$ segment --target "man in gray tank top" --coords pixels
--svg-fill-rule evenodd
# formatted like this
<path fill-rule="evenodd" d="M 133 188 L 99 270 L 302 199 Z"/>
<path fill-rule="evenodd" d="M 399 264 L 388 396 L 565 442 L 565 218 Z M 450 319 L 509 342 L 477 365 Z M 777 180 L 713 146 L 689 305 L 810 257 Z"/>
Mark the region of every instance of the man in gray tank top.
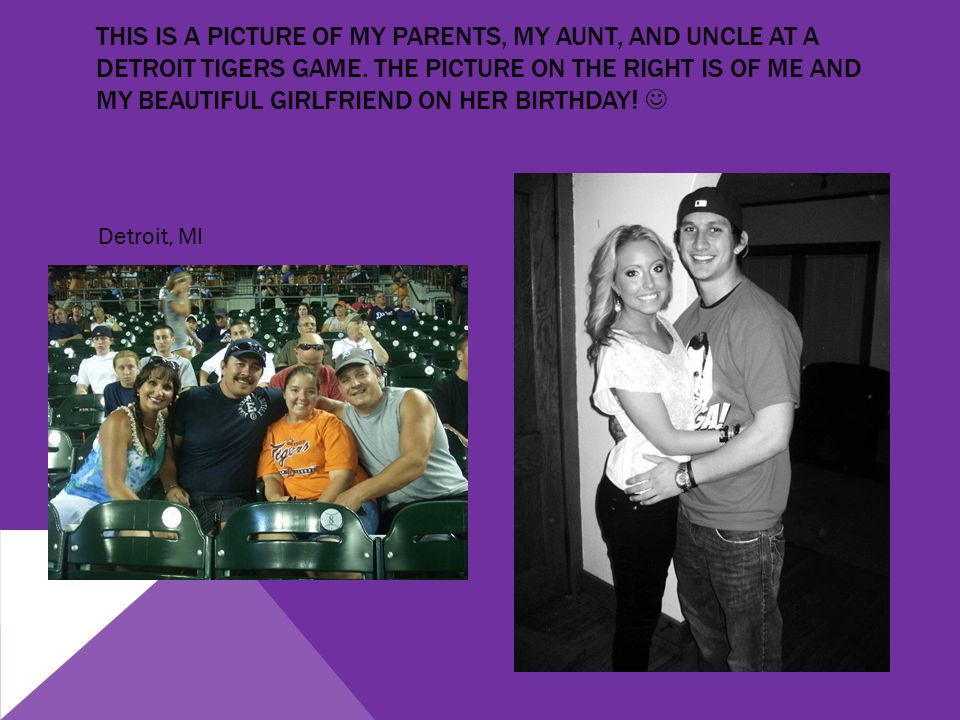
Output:
<path fill-rule="evenodd" d="M 379 498 L 382 506 L 382 526 L 386 526 L 399 506 L 414 501 L 465 495 L 468 483 L 449 451 L 447 440 L 434 406 L 423 392 L 415 389 L 380 386 L 381 372 L 369 354 L 362 350 L 353 350 L 337 359 L 335 368 L 340 388 L 346 402 L 339 402 L 325 398 L 318 399 L 318 407 L 333 413 L 349 427 L 356 438 L 360 461 L 371 477 L 340 494 L 335 502 L 356 511 L 365 500 Z"/>

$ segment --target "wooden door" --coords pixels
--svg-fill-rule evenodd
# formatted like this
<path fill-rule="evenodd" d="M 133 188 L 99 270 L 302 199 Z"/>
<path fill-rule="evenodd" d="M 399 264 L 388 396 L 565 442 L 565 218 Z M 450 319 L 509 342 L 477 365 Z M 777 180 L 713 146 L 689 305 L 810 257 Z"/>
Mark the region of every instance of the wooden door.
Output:
<path fill-rule="evenodd" d="M 552 175 L 516 175 L 515 180 L 515 351 L 514 361 L 515 393 L 514 401 L 515 453 L 515 607 L 517 612 L 532 608 L 567 592 L 569 550 L 565 540 L 567 524 L 562 444 L 559 296 L 560 259 L 558 249 L 557 177 Z"/>

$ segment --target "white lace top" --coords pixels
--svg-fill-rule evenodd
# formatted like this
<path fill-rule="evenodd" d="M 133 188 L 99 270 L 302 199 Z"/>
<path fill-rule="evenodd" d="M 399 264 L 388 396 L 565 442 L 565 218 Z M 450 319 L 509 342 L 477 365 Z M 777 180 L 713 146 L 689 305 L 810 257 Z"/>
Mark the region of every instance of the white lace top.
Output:
<path fill-rule="evenodd" d="M 642 458 L 644 454 L 664 455 L 633 425 L 617 398 L 614 389 L 628 391 L 660 394 L 674 428 L 682 430 L 692 429 L 694 410 L 692 373 L 689 368 L 685 346 L 672 325 L 666 320 L 658 318 L 673 340 L 673 344 L 669 353 L 663 353 L 642 343 L 624 331 L 613 330 L 611 344 L 601 349 L 597 362 L 597 379 L 592 397 L 595 405 L 601 412 L 616 417 L 626 436 L 611 450 L 606 463 L 606 476 L 621 489 L 625 489 L 627 479 L 650 468 L 654 464 Z M 669 456 L 679 461 L 688 460 L 689 456 Z"/>

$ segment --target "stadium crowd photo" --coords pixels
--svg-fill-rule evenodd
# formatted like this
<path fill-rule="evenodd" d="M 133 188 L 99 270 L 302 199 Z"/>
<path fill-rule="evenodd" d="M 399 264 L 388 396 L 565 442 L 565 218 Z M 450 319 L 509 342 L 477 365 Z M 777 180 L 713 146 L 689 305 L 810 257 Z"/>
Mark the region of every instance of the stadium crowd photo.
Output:
<path fill-rule="evenodd" d="M 223 266 L 52 266 L 48 267 L 48 578 L 55 579 L 463 579 L 467 578 L 467 377 L 468 373 L 467 266 Z"/>

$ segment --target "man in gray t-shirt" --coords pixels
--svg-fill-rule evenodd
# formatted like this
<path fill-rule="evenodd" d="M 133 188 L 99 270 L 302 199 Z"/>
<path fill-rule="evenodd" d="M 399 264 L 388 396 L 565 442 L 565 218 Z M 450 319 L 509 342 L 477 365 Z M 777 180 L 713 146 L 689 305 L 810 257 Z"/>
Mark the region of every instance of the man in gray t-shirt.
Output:
<path fill-rule="evenodd" d="M 749 248 L 738 201 L 713 188 L 702 188 L 687 195 L 679 205 L 675 242 L 681 261 L 696 284 L 700 296 L 674 324 L 686 344 L 694 375 L 695 429 L 718 434 L 717 450 L 682 463 L 659 457 L 655 468 L 634 478 L 631 493 L 644 505 L 658 502 L 682 493 L 674 558 L 681 607 L 698 647 L 702 669 L 741 671 L 781 670 L 782 619 L 777 603 L 784 548 L 782 516 L 787 500 L 790 481 L 789 441 L 795 408 L 799 401 L 801 333 L 791 313 L 743 275 L 739 262 Z"/>
<path fill-rule="evenodd" d="M 409 502 L 460 495 L 467 492 L 467 482 L 449 451 L 447 439 L 433 405 L 421 390 L 380 386 L 381 372 L 369 354 L 359 349 L 355 349 L 337 359 L 335 369 L 345 403 L 318 397 L 318 407 L 333 413 L 350 428 L 356 439 L 360 461 L 371 477 L 340 494 L 335 502 L 356 511 L 365 500 L 380 499 L 383 506 L 382 527 L 386 526 L 399 507 Z"/>

